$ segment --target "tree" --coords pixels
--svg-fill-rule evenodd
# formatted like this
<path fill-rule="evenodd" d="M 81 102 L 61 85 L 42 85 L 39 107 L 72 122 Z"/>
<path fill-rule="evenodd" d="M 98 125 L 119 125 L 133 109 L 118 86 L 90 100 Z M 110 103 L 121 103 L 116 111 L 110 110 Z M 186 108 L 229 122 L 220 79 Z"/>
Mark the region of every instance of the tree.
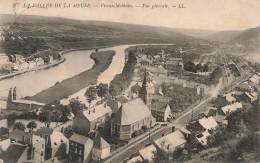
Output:
<path fill-rule="evenodd" d="M 220 81 L 219 80 L 222 76 L 222 71 L 220 67 L 216 67 L 218 68 L 214 69 L 210 76 L 210 80 L 209 78 L 210 83 L 215 85 L 216 84 Z"/>
<path fill-rule="evenodd" d="M 184 66 L 184 70 L 192 72 L 197 72 L 195 65 L 192 61 L 189 61 L 185 63 Z"/>
<path fill-rule="evenodd" d="M 39 117 L 39 121 L 42 121 L 40 122 L 45 123 L 45 127 L 49 127 L 51 120 L 52 116 L 52 112 L 49 110 L 45 109 L 40 113 Z"/>
<path fill-rule="evenodd" d="M 24 124 L 20 122 L 16 122 L 13 127 L 13 130 L 18 129 L 22 131 L 24 131 L 26 129 Z"/>
<path fill-rule="evenodd" d="M 75 116 L 76 115 L 82 112 L 83 110 L 83 108 L 81 106 L 81 100 L 80 102 L 78 97 L 74 98 L 73 97 L 70 101 L 69 105 L 71 106 L 72 112 Z"/>
<path fill-rule="evenodd" d="M 93 86 L 91 86 L 86 90 L 85 95 L 85 96 L 89 104 L 89 109 L 91 106 L 91 102 L 95 100 L 96 99 L 97 91 L 95 87 Z"/>
<path fill-rule="evenodd" d="M 108 84 L 100 83 L 100 84 L 96 86 L 97 91 L 97 95 L 101 98 L 101 104 L 102 102 L 102 98 L 105 97 L 108 93 Z"/>
<path fill-rule="evenodd" d="M 27 129 L 28 127 L 31 131 L 36 128 L 37 128 L 37 125 L 35 121 L 32 121 L 27 124 Z"/>
<path fill-rule="evenodd" d="M 9 129 L 7 128 L 1 127 L 0 130 L 0 135 L 4 135 L 9 133 Z"/>
<path fill-rule="evenodd" d="M 207 64 L 204 64 L 203 67 L 203 72 L 208 72 L 209 68 Z"/>

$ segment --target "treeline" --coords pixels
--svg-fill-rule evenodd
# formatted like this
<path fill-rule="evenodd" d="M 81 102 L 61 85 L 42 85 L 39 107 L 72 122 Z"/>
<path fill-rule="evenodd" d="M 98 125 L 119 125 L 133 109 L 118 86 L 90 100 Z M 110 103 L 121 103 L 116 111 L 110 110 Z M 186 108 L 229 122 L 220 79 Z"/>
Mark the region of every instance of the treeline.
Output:
<path fill-rule="evenodd" d="M 46 50 L 49 48 L 43 39 L 30 37 L 26 38 L 18 38 L 17 36 L 9 34 L 6 34 L 5 36 L 5 40 L 2 44 L 2 47 L 4 51 L 7 55 L 16 54 L 20 54 L 24 56 L 25 57 L 27 57 L 36 52 L 42 50 Z"/>
<path fill-rule="evenodd" d="M 130 50 L 128 56 L 128 60 L 123 69 L 122 73 L 115 76 L 113 80 L 110 83 L 109 89 L 109 93 L 113 96 L 115 96 L 120 94 L 124 91 L 123 90 L 127 88 L 131 82 L 131 80 L 134 74 L 134 68 L 137 62 L 136 54 L 134 53 L 137 51 Z"/>
<path fill-rule="evenodd" d="M 203 72 L 207 72 L 209 69 L 208 65 L 206 64 L 203 65 L 199 63 L 200 64 L 195 65 L 192 61 L 189 61 L 185 63 L 184 66 L 184 70 L 191 72 L 197 73 L 198 71 Z"/>
<path fill-rule="evenodd" d="M 216 85 L 219 81 L 219 80 L 222 76 L 222 69 L 220 67 L 216 67 L 218 68 L 214 69 L 210 76 L 209 80 L 209 84 L 211 84 Z"/>

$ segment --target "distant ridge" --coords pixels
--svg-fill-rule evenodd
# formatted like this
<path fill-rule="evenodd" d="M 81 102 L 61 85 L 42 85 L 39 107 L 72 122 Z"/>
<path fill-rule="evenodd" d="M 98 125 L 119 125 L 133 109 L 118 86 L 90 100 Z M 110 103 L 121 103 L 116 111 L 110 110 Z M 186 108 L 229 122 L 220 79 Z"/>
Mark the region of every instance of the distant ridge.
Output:
<path fill-rule="evenodd" d="M 246 30 L 230 31 L 223 31 L 212 34 L 205 37 L 203 38 L 213 41 L 225 43 L 233 44 L 250 45 L 260 45 L 260 25 L 259 27 L 247 29 Z"/>

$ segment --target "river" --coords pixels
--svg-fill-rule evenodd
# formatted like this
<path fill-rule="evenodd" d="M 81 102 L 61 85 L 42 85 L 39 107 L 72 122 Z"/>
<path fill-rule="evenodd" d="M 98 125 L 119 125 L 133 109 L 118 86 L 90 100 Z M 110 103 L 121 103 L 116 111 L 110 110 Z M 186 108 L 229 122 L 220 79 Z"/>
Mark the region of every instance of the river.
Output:
<path fill-rule="evenodd" d="M 20 98 L 28 96 L 32 96 L 52 86 L 57 82 L 60 82 L 66 79 L 76 75 L 82 72 L 92 68 L 94 61 L 90 57 L 91 53 L 95 50 L 84 50 L 80 51 L 74 51 L 68 52 L 63 54 L 66 60 L 64 63 L 58 65 L 58 66 L 47 69 L 30 72 L 16 76 L 0 81 L 0 97 L 8 97 L 8 89 L 15 86 L 17 87 L 17 94 L 18 98 Z M 111 64 L 108 69 L 101 74 L 98 79 L 98 82 L 109 83 L 113 78 L 116 74 L 121 73 L 124 66 L 125 58 L 125 52 L 124 54 L 125 49 L 132 45 L 120 45 L 122 46 L 117 46 L 106 48 L 100 49 L 100 51 L 113 50 L 117 53 L 114 56 Z M 0 108 L 5 110 L 6 106 L 6 101 L 0 101 Z M 79 92 L 67 98 L 69 99 L 82 93 Z"/>

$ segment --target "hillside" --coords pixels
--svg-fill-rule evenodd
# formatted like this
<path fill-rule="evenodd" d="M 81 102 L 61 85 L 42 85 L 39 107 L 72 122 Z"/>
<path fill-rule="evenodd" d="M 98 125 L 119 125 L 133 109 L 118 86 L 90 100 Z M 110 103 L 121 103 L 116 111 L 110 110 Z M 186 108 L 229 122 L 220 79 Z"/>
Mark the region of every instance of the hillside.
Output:
<path fill-rule="evenodd" d="M 260 45 L 260 25 L 259 27 L 253 28 L 248 29 L 243 31 L 238 35 L 230 40 L 229 42 L 234 44 L 236 43 L 244 45 Z"/>
<path fill-rule="evenodd" d="M 218 32 L 205 36 L 204 38 L 209 40 L 212 41 L 224 43 L 230 42 L 229 41 L 237 36 L 242 32 L 240 31 L 220 31 L 222 32 Z"/>
<path fill-rule="evenodd" d="M 23 15 L 18 18 L 19 26 L 12 29 L 13 33 L 22 37 L 26 37 L 31 36 L 35 38 L 43 39 L 49 47 L 53 49 L 60 50 L 80 48 L 91 49 L 123 44 L 150 43 L 172 43 L 177 41 L 180 42 L 201 43 L 205 43 L 209 41 L 188 36 L 182 34 L 177 32 L 173 29 L 161 27 L 157 27 L 142 25 L 136 25 L 111 22 L 95 21 L 85 21 L 68 19 L 64 18 L 34 16 Z M 13 15 L 2 15 L 3 18 L 0 20 L 5 20 L 5 24 L 9 20 L 14 20 Z"/>
<path fill-rule="evenodd" d="M 205 37 L 204 38 L 209 40 L 223 43 L 237 44 L 246 45 L 260 45 L 260 25 L 259 27 L 253 28 L 248 29 L 239 31 L 223 31 L 212 34 Z"/>

